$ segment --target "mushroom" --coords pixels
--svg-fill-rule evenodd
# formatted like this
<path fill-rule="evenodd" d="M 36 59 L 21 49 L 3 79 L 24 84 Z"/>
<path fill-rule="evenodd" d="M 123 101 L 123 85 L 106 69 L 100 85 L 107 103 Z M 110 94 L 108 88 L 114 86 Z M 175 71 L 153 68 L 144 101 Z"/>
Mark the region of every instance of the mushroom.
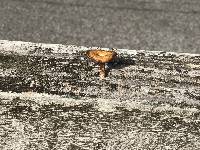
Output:
<path fill-rule="evenodd" d="M 100 68 L 100 72 L 99 74 L 101 79 L 104 79 L 106 74 L 105 71 L 105 63 L 111 62 L 112 61 L 116 58 L 117 54 L 117 53 L 113 51 L 101 50 L 88 50 L 86 53 L 87 56 L 91 59 L 99 64 Z"/>

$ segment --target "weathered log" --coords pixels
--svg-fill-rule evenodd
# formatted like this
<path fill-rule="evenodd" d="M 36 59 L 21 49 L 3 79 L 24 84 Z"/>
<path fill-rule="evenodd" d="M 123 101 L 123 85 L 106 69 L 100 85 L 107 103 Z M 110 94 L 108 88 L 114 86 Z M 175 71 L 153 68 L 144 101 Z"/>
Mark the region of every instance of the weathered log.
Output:
<path fill-rule="evenodd" d="M 0 134 L 3 140 L 0 141 L 0 147 L 25 149 L 30 148 L 42 148 L 71 149 L 75 148 L 84 149 L 151 149 L 176 149 L 180 148 L 185 149 L 198 149 L 200 146 L 200 83 L 200 55 L 159 51 L 132 50 L 118 49 L 114 50 L 118 53 L 118 58 L 113 62 L 107 64 L 107 77 L 103 80 L 99 79 L 98 70 L 98 66 L 85 56 L 85 51 L 97 48 L 93 47 L 88 48 L 84 47 L 72 46 L 11 41 L 0 41 L 0 115 L 1 119 L 0 128 L 2 127 Z M 50 133 L 46 133 L 49 129 Z"/>

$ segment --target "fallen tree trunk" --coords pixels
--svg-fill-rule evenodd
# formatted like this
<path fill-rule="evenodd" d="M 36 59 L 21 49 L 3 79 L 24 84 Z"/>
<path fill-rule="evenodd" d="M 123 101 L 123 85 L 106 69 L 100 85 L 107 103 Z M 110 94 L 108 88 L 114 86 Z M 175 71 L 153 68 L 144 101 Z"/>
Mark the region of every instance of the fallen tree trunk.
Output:
<path fill-rule="evenodd" d="M 2 128 L 1 135 L 3 140 L 0 141 L 0 147 L 10 149 L 44 148 L 67 149 L 140 149 L 176 149 L 180 148 L 185 149 L 198 149 L 200 145 L 199 121 L 200 103 L 200 55 L 194 54 L 185 54 L 159 51 L 131 50 L 115 50 L 118 54 L 118 59 L 114 62 L 107 64 L 108 76 L 103 80 L 99 80 L 98 70 L 98 66 L 86 57 L 85 52 L 91 48 L 53 44 L 48 44 L 8 41 L 0 41 L 0 114 L 2 121 L 0 125 Z"/>

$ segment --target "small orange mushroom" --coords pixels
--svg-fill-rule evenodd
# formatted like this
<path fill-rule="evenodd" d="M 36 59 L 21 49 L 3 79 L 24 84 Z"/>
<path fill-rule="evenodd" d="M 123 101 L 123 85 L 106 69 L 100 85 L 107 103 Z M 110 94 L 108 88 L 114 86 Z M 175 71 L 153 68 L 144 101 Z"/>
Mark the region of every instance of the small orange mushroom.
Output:
<path fill-rule="evenodd" d="M 113 61 L 117 55 L 117 53 L 113 51 L 101 50 L 88 50 L 86 53 L 89 58 L 98 63 L 99 63 L 100 67 L 100 77 L 101 79 L 105 78 L 106 73 L 105 72 L 105 63 L 107 63 Z"/>

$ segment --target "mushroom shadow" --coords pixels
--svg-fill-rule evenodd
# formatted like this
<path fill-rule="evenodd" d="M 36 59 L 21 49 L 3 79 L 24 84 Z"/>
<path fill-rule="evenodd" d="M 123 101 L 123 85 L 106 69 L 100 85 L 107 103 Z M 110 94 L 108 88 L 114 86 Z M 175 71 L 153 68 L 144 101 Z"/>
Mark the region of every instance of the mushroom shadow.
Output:
<path fill-rule="evenodd" d="M 106 73 L 106 77 L 112 69 L 120 69 L 124 68 L 128 66 L 131 66 L 137 64 L 134 62 L 136 61 L 132 59 L 134 58 L 128 57 L 117 57 L 114 61 L 107 63 Z"/>

